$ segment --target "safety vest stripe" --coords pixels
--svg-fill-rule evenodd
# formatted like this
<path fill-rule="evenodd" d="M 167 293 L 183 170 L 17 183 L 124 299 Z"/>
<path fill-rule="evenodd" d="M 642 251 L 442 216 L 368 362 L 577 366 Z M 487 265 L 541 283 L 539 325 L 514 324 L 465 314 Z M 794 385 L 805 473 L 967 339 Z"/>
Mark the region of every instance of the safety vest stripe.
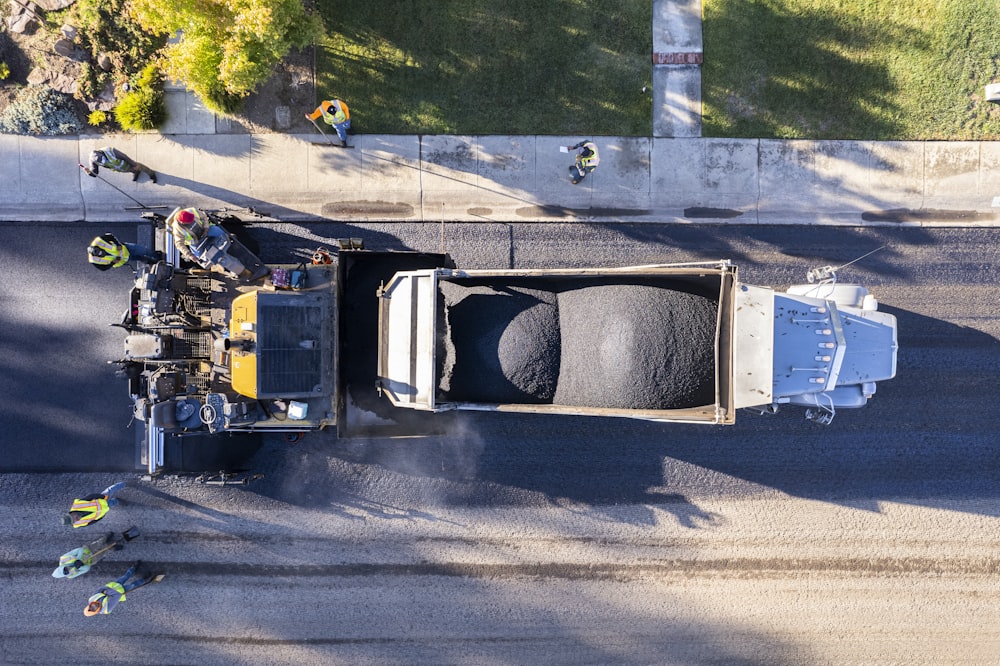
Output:
<path fill-rule="evenodd" d="M 114 170 L 120 170 L 126 167 L 125 161 L 115 156 L 113 149 L 105 149 L 101 151 L 104 155 L 106 159 L 105 166 Z"/>
<path fill-rule="evenodd" d="M 108 512 L 109 508 L 107 501 L 103 499 L 91 500 L 88 501 L 75 499 L 70 510 L 72 512 L 83 512 L 88 514 L 74 521 L 73 526 L 75 528 L 85 526 L 101 518 Z"/>

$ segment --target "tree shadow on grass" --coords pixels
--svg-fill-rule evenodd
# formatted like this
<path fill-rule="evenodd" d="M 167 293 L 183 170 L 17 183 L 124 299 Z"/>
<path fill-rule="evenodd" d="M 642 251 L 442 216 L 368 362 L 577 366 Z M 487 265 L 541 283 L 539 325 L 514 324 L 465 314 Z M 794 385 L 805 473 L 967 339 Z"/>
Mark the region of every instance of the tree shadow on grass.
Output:
<path fill-rule="evenodd" d="M 835 13 L 824 7 L 787 12 L 773 2 L 747 2 L 743 0 L 713 0 L 706 8 L 704 19 L 705 62 L 703 67 L 704 133 L 709 136 L 736 136 L 829 139 L 886 139 L 900 136 L 900 109 L 892 100 L 898 89 L 886 64 L 869 56 L 884 44 L 912 50 L 926 50 L 930 45 L 927 34 L 888 20 L 870 24 L 859 18 Z M 844 52 L 867 53 L 866 58 L 847 58 Z"/>
<path fill-rule="evenodd" d="M 647 0 L 590 0 L 583 8 L 570 3 L 511 0 L 501 3 L 470 2 L 454 3 L 398 3 L 390 13 L 373 3 L 335 3 L 319 0 L 316 7 L 326 21 L 330 39 L 317 50 L 317 93 L 355 101 L 366 132 L 461 134 L 536 134 L 540 126 L 554 134 L 590 133 L 649 136 L 651 129 L 651 99 L 641 89 L 650 82 L 651 24 Z"/>

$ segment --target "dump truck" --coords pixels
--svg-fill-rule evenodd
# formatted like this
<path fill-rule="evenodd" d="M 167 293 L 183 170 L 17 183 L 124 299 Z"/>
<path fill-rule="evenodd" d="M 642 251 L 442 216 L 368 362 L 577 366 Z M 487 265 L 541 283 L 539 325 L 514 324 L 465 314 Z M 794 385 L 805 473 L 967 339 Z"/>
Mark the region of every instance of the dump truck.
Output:
<path fill-rule="evenodd" d="M 784 292 L 739 281 L 737 268 L 728 261 L 596 269 L 496 270 L 423 269 L 398 273 L 379 291 L 378 389 L 396 407 L 427 411 L 472 410 L 626 417 L 666 422 L 733 424 L 740 408 L 773 413 L 782 405 L 802 406 L 808 419 L 829 424 L 837 409 L 862 407 L 875 392 L 877 383 L 895 376 L 897 348 L 895 317 L 878 309 L 878 301 L 862 286 L 838 283 L 831 267 L 814 283 L 795 285 Z"/>

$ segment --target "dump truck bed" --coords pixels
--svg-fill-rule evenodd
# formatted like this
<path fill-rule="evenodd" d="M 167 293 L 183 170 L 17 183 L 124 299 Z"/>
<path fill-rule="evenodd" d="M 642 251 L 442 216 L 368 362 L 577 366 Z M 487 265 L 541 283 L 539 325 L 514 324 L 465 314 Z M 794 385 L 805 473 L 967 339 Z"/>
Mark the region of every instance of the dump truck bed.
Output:
<path fill-rule="evenodd" d="M 433 411 L 463 409 L 618 416 L 666 421 L 725 423 L 733 422 L 732 370 L 733 310 L 736 269 L 727 262 L 592 269 L 478 271 L 432 270 L 398 273 L 380 293 L 379 386 L 394 405 Z"/>

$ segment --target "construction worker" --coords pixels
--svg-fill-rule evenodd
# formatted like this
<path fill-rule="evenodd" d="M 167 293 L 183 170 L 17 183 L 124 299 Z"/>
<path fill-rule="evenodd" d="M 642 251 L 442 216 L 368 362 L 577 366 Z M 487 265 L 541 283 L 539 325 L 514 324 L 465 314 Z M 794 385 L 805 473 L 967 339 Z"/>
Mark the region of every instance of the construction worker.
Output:
<path fill-rule="evenodd" d="M 61 556 L 59 560 L 59 564 L 52 574 L 53 578 L 74 578 L 88 572 L 90 568 L 110 552 L 122 550 L 125 543 L 140 536 L 138 528 L 134 526 L 129 528 L 121 534 L 121 538 L 116 538 L 115 532 L 110 532 L 86 545 L 76 548 Z"/>
<path fill-rule="evenodd" d="M 199 256 L 191 250 L 207 236 L 216 235 L 222 231 L 212 221 L 207 214 L 195 207 L 181 209 L 177 208 L 168 216 L 165 223 L 173 237 L 175 245 L 185 259 L 208 268 Z"/>
<path fill-rule="evenodd" d="M 319 118 L 322 117 L 325 123 L 334 127 L 343 145 L 347 146 L 347 131 L 351 128 L 350 112 L 348 106 L 342 101 L 338 99 L 325 100 L 316 108 L 312 114 L 305 114 L 306 118 L 314 122 Z"/>
<path fill-rule="evenodd" d="M 153 171 L 143 164 L 135 161 L 120 151 L 110 146 L 92 151 L 90 158 L 90 169 L 84 169 L 90 177 L 96 177 L 101 166 L 116 172 L 124 173 L 128 172 L 133 174 L 133 182 L 137 181 L 142 172 L 147 173 L 153 183 L 157 183 L 157 176 Z"/>
<path fill-rule="evenodd" d="M 153 581 L 163 574 L 141 573 L 135 580 L 129 581 L 142 566 L 142 561 L 137 561 L 119 579 L 107 583 L 91 596 L 87 605 L 84 610 L 85 616 L 93 616 L 99 614 L 110 614 L 119 603 L 126 600 L 126 593 Z"/>
<path fill-rule="evenodd" d="M 107 488 L 99 494 L 93 494 L 81 499 L 74 499 L 70 510 L 63 518 L 63 523 L 74 528 L 84 527 L 100 520 L 107 514 L 110 508 L 118 504 L 118 500 L 113 496 L 126 486 L 126 482 L 119 482 Z"/>
<path fill-rule="evenodd" d="M 155 263 L 159 260 L 159 256 L 140 245 L 121 242 L 109 232 L 93 239 L 88 249 L 88 262 L 99 270 L 105 271 L 111 268 L 116 268 L 126 265 L 130 259 L 134 259 L 151 263 Z"/>
<path fill-rule="evenodd" d="M 589 140 L 584 140 L 573 146 L 566 147 L 570 151 L 576 150 L 577 154 L 575 160 L 575 164 L 569 168 L 572 184 L 577 184 L 585 178 L 587 174 L 593 172 L 599 164 L 599 156 L 596 144 Z"/>

